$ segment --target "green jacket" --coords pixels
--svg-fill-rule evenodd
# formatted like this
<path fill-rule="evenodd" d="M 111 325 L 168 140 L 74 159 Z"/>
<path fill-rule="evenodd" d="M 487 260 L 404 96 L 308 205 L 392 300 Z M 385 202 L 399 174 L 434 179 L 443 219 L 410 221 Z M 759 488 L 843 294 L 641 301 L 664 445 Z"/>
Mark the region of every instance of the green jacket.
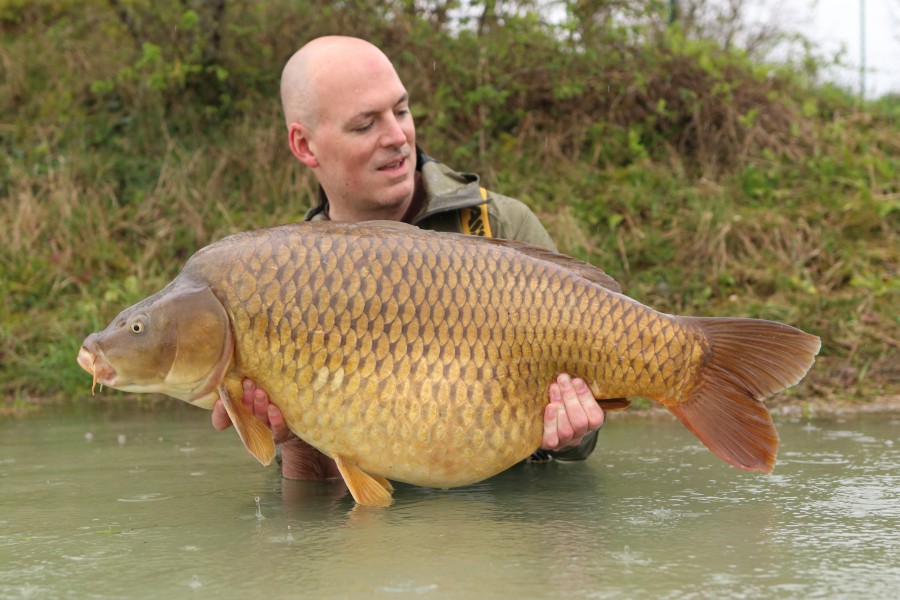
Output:
<path fill-rule="evenodd" d="M 486 192 L 487 199 L 483 199 L 478 174 L 460 173 L 418 151 L 418 166 L 426 192 L 426 199 L 420 213 L 412 220 L 412 224 L 424 229 L 460 233 L 467 232 L 463 224 L 463 217 L 469 213 L 465 210 L 486 205 L 489 218 L 491 237 L 526 242 L 556 251 L 554 243 L 533 212 L 523 202 L 490 191 Z M 327 199 L 320 187 L 318 204 L 306 213 L 303 220 L 325 220 L 326 216 Z"/>
<path fill-rule="evenodd" d="M 483 213 L 483 208 L 487 209 L 490 237 L 526 242 L 552 250 L 557 250 L 551 238 L 533 212 L 521 201 L 485 190 L 480 186 L 478 174 L 460 173 L 429 157 L 417 148 L 417 168 L 421 174 L 426 193 L 426 199 L 418 215 L 412 220 L 412 224 L 424 229 L 447 232 L 468 233 L 474 227 L 466 227 L 465 219 L 477 220 Z M 585 460 L 594 449 L 597 439 L 597 431 L 584 438 L 579 446 L 557 452 L 546 453 L 560 460 Z M 304 215 L 303 221 L 327 219 L 327 198 L 320 186 L 319 191 L 319 202 Z M 544 458 L 541 451 L 537 451 L 534 458 Z"/>

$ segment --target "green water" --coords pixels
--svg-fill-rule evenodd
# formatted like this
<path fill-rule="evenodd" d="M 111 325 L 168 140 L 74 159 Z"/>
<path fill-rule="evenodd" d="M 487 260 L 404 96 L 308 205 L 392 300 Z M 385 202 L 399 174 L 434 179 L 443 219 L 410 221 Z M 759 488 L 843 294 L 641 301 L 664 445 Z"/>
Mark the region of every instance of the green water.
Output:
<path fill-rule="evenodd" d="M 244 452 L 233 431 L 218 433 L 210 427 L 207 412 L 177 403 L 125 404 L 81 407 L 77 416 L 42 415 L 0 422 L 0 598 L 631 598 L 895 598 L 900 585 L 900 415 L 873 415 L 841 420 L 778 420 L 783 446 L 774 476 L 741 472 L 717 460 L 681 425 L 669 419 L 613 418 L 604 430 L 597 453 L 586 463 L 523 465 L 475 486 L 445 492 L 400 485 L 390 509 L 357 508 L 339 482 L 310 483 L 283 481 L 274 467 L 263 469 Z"/>

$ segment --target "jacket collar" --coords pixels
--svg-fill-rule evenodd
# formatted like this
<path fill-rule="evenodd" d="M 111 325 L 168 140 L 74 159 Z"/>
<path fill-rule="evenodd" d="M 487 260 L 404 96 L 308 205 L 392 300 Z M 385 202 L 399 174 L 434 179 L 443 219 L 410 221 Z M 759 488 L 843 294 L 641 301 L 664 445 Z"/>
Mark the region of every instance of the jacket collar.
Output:
<path fill-rule="evenodd" d="M 477 174 L 454 171 L 442 163 L 424 153 L 417 144 L 417 169 L 421 176 L 421 182 L 425 189 L 426 197 L 420 212 L 412 219 L 412 224 L 416 224 L 434 215 L 480 205 L 490 201 L 483 199 L 480 192 L 480 180 Z M 328 199 L 323 189 L 319 185 L 317 205 L 305 212 L 304 221 L 327 218 Z"/>

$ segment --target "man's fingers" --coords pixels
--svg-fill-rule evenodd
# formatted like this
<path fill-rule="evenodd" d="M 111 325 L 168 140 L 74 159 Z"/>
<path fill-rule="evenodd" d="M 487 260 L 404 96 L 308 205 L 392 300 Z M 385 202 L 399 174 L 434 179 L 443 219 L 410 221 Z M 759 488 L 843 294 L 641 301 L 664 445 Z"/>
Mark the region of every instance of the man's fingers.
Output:
<path fill-rule="evenodd" d="M 563 398 L 562 386 L 555 382 L 550 386 L 549 395 L 550 401 L 544 412 L 544 431 L 541 448 L 547 450 L 557 450 L 569 444 L 574 435 L 572 427 L 567 414 L 567 410 Z"/>
<path fill-rule="evenodd" d="M 266 392 L 260 388 L 256 388 L 253 393 L 253 413 L 258 419 L 268 426 L 269 422 L 268 410 L 270 403 Z"/>
<path fill-rule="evenodd" d="M 249 378 L 245 378 L 242 382 L 243 396 L 243 403 L 261 422 L 270 427 L 269 411 L 271 405 L 266 391 L 258 386 Z"/>
<path fill-rule="evenodd" d="M 254 392 L 257 388 L 254 382 L 248 378 L 244 378 L 242 381 L 242 391 L 243 389 L 242 401 L 244 405 L 248 410 L 253 411 L 254 396 Z"/>
<path fill-rule="evenodd" d="M 579 378 L 572 379 L 572 385 L 587 419 L 587 428 L 585 433 L 599 429 L 603 425 L 605 417 L 604 412 L 594 397 L 591 391 L 584 380 Z"/>
<path fill-rule="evenodd" d="M 281 444 L 295 436 L 287 426 L 282 413 L 278 407 L 271 402 L 266 391 L 258 386 L 250 378 L 246 378 L 242 381 L 243 397 L 243 403 L 259 420 L 271 429 L 276 444 Z"/>
<path fill-rule="evenodd" d="M 551 401 L 545 408 L 543 423 L 543 432 L 541 448 L 547 450 L 556 448 L 559 443 L 559 439 L 557 429 L 557 419 L 558 407 L 557 403 L 552 400 L 553 396 L 552 385 L 551 388 Z"/>
<path fill-rule="evenodd" d="M 583 437 L 590 432 L 600 428 L 603 424 L 604 414 L 586 383 L 580 378 L 572 378 L 566 374 L 560 374 L 555 382 L 551 384 L 549 392 L 550 401 L 545 410 L 543 426 L 542 449 L 549 450 L 557 450 L 580 443 Z"/>
<path fill-rule="evenodd" d="M 567 446 L 576 435 L 567 410 L 563 405 L 559 405 L 557 412 L 557 423 L 556 425 L 559 441 L 556 449 Z"/>
<path fill-rule="evenodd" d="M 557 383 L 560 389 L 561 396 L 565 407 L 565 413 L 573 433 L 568 436 L 561 436 L 567 444 L 575 437 L 581 437 L 588 431 L 589 423 L 588 416 L 577 393 L 570 376 L 566 374 L 560 374 L 557 379 Z"/>
<path fill-rule="evenodd" d="M 281 444 L 287 441 L 295 435 L 289 430 L 285 421 L 282 413 L 276 405 L 269 403 L 267 410 L 267 422 L 272 432 L 276 444 Z"/>
<path fill-rule="evenodd" d="M 221 399 L 217 399 L 212 410 L 211 421 L 214 428 L 220 431 L 224 430 L 231 426 L 232 423 Z"/>

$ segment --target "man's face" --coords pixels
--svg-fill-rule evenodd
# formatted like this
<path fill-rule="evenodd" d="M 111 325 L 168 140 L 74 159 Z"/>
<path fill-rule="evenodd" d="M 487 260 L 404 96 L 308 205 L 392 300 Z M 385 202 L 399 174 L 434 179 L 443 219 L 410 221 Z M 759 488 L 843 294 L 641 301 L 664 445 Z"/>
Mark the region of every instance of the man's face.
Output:
<path fill-rule="evenodd" d="M 315 83 L 315 104 L 318 117 L 313 128 L 307 132 L 310 149 L 317 161 L 316 174 L 329 199 L 333 219 L 341 219 L 352 214 L 356 218 L 380 218 L 399 219 L 410 204 L 414 192 L 416 159 L 414 123 L 408 107 L 408 94 L 390 63 L 378 57 L 366 58 L 339 70 L 324 68 L 318 73 Z"/>

